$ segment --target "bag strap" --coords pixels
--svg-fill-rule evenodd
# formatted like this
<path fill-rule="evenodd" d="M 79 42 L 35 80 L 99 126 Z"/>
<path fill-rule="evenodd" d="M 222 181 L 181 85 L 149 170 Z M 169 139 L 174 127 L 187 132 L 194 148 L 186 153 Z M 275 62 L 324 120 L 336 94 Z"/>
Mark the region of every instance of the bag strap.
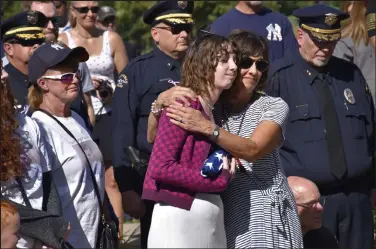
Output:
<path fill-rule="evenodd" d="M 15 177 L 15 179 L 18 185 L 18 187 L 21 193 L 27 207 L 32 208 L 31 204 L 24 188 L 21 180 L 19 177 Z"/>
<path fill-rule="evenodd" d="M 78 141 L 77 140 L 71 132 L 57 119 L 52 115 L 46 111 L 41 109 L 37 109 L 36 111 L 40 111 L 44 113 L 57 122 L 64 130 L 64 131 L 74 139 L 84 155 L 87 161 L 87 163 L 90 173 L 93 183 L 95 192 L 97 197 L 100 209 L 101 217 L 104 215 L 103 207 L 101 201 L 101 199 L 98 186 L 95 178 L 94 173 L 91 167 L 91 164 L 85 152 Z"/>

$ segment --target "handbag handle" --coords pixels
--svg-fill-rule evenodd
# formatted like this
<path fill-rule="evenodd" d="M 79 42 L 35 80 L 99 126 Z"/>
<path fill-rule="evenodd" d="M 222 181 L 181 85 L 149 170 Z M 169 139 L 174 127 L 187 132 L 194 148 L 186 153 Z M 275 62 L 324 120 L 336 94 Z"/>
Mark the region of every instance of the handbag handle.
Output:
<path fill-rule="evenodd" d="M 81 150 L 85 157 L 87 161 L 87 163 L 90 173 L 93 183 L 95 192 L 96 194 L 100 209 L 100 211 L 102 219 L 104 219 L 104 213 L 100 195 L 98 186 L 95 178 L 94 173 L 91 167 L 91 164 L 85 152 L 78 141 L 77 140 L 74 136 L 61 122 L 48 112 L 42 109 L 38 109 L 35 111 L 40 111 L 42 112 L 57 122 L 64 130 L 67 134 L 73 138 Z"/>

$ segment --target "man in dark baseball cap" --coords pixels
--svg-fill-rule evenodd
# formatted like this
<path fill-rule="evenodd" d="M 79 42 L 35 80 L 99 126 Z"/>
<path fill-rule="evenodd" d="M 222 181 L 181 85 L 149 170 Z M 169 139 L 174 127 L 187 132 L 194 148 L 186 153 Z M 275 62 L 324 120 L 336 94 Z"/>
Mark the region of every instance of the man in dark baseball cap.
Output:
<path fill-rule="evenodd" d="M 111 30 L 115 31 L 116 29 L 116 15 L 115 11 L 112 7 L 108 6 L 102 6 L 99 11 L 97 15 L 98 21 L 97 23 L 104 27 L 99 27 L 106 30 Z"/>
<path fill-rule="evenodd" d="M 29 80 L 33 85 L 37 84 L 37 80 L 44 75 L 45 72 L 49 69 L 68 62 L 77 62 L 77 67 L 79 62 L 83 62 L 88 60 L 89 55 L 84 47 L 78 47 L 71 49 L 63 44 L 58 42 L 47 42 L 42 44 L 39 48 L 35 50 L 31 57 L 29 61 Z"/>

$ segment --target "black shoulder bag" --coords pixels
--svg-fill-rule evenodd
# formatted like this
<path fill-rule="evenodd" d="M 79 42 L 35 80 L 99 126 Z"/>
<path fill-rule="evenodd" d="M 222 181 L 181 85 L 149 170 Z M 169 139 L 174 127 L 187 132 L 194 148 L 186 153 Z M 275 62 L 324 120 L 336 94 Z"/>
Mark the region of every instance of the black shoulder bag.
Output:
<path fill-rule="evenodd" d="M 41 111 L 50 117 L 58 123 L 64 130 L 64 131 L 74 139 L 84 155 L 87 161 L 87 163 L 93 183 L 94 189 L 96 194 L 100 209 L 101 218 L 101 222 L 99 222 L 98 236 L 96 246 L 95 248 L 104 249 L 118 249 L 118 229 L 115 221 L 111 220 L 112 221 L 106 221 L 106 219 L 103 208 L 103 204 L 101 203 L 101 199 L 98 186 L 95 178 L 94 173 L 91 167 L 91 164 L 85 152 L 78 141 L 70 131 L 57 119 L 52 115 L 44 110 L 40 109 L 36 111 Z M 107 197 L 105 192 L 105 194 L 105 200 Z M 118 224 L 121 225 L 123 224 Z"/>

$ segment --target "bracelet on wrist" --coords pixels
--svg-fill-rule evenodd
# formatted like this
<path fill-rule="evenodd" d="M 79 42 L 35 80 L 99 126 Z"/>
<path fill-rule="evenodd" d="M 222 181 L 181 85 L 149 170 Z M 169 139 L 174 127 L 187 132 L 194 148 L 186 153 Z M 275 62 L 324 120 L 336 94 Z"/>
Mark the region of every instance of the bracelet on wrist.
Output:
<path fill-rule="evenodd" d="M 156 100 L 152 103 L 151 108 L 151 112 L 156 116 L 160 116 L 161 112 L 162 114 L 163 108 L 156 108 L 157 102 L 157 100 Z"/>

